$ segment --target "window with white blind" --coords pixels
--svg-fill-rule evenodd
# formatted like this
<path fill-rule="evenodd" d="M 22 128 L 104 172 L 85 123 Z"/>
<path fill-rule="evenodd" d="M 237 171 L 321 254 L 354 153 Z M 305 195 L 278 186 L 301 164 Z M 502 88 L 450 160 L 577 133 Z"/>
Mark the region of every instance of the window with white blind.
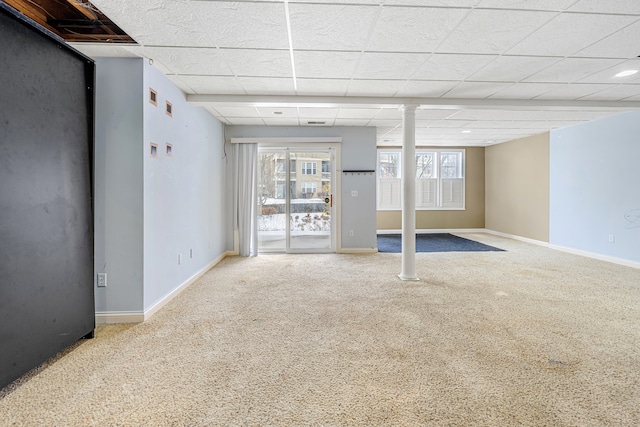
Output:
<path fill-rule="evenodd" d="M 415 164 L 416 168 L 415 202 L 417 210 L 440 209 L 455 210 L 464 209 L 465 205 L 464 194 L 465 183 L 464 172 L 464 157 L 465 151 L 461 149 L 433 149 L 429 150 L 416 150 Z M 402 165 L 401 163 L 401 150 L 378 150 L 378 181 L 377 202 L 379 210 L 398 210 L 402 209 L 401 190 Z"/>

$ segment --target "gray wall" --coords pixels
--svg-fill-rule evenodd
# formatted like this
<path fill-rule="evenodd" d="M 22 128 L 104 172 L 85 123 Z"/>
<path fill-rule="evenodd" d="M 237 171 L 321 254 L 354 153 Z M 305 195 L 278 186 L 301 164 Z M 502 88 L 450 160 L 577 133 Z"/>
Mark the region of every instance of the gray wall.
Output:
<path fill-rule="evenodd" d="M 225 204 L 226 187 L 223 149 L 222 124 L 205 110 L 188 104 L 183 93 L 159 71 L 140 58 L 106 58 L 97 60 L 96 216 L 96 272 L 107 272 L 108 287 L 96 289 L 96 311 L 102 316 L 141 316 L 207 266 L 224 255 L 227 248 L 223 237 L 227 227 Z M 149 103 L 149 87 L 158 93 L 157 107 Z M 153 141 L 158 147 L 157 158 L 150 157 L 150 145 Z M 164 112 L 167 99 L 173 106 L 172 118 Z M 173 146 L 172 156 L 166 154 L 166 143 Z M 178 254 L 182 254 L 182 263 L 178 264 Z"/>
<path fill-rule="evenodd" d="M 640 263 L 640 169 L 637 164 L 640 157 L 640 112 L 630 112 L 550 132 L 550 243 L 559 246 Z M 614 235 L 614 242 L 609 242 L 609 235 Z"/>
<path fill-rule="evenodd" d="M 0 62 L 3 68 L 0 74 L 0 388 L 86 335 L 94 333 L 94 306 L 92 280 L 93 234 L 91 212 L 91 169 L 93 85 L 94 66 L 92 62 L 18 21 L 0 3 Z"/>
<path fill-rule="evenodd" d="M 96 61 L 96 127 L 95 150 L 95 272 L 107 272 L 108 287 L 96 289 L 96 312 L 140 312 L 143 304 L 143 173 L 142 169 L 143 155 L 143 61 L 135 58 L 107 59 L 102 57 Z"/>
<path fill-rule="evenodd" d="M 372 127 L 292 127 L 270 126 L 227 126 L 226 131 L 227 141 L 231 138 L 281 138 L 310 137 L 341 137 L 341 170 L 376 170 L 376 129 Z M 344 174 L 339 171 L 342 180 L 341 195 L 341 245 L 342 249 L 371 249 L 376 248 L 376 186 L 375 174 L 359 175 Z M 227 244 L 233 244 L 233 228 L 230 224 L 227 236 Z M 358 198 L 351 197 L 351 190 L 358 190 Z M 349 237 L 349 230 L 354 230 L 353 237 Z"/>

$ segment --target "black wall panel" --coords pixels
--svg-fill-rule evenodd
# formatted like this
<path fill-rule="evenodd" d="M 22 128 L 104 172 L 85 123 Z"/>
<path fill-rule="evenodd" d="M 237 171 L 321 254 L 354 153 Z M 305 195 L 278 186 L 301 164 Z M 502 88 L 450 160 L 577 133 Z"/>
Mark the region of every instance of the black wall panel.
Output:
<path fill-rule="evenodd" d="M 84 336 L 92 335 L 95 325 L 93 282 L 93 241 L 91 196 L 92 190 L 93 104 L 94 65 L 92 61 L 66 46 L 61 41 L 16 15 L 5 4 L 0 4 L 0 166 L 0 388 Z"/>

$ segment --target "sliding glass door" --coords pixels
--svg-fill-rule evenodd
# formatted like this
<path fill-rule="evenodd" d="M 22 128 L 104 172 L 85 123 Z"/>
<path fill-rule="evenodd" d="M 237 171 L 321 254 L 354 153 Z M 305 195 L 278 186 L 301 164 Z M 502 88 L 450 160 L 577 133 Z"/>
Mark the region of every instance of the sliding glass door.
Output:
<path fill-rule="evenodd" d="M 307 253 L 335 251 L 335 238 L 333 212 L 334 155 L 332 149 L 302 149 L 296 148 L 286 149 L 260 148 L 259 153 L 259 186 L 258 228 L 259 252 L 294 252 Z"/>

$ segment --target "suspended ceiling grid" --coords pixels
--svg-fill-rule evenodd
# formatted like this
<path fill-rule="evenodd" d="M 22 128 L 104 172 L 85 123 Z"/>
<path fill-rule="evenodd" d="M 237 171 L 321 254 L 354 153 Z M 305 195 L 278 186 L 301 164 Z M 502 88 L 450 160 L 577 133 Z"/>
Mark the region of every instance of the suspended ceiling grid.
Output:
<path fill-rule="evenodd" d="M 238 125 L 276 125 L 377 126 L 379 146 L 401 144 L 401 111 L 394 105 L 374 106 L 344 103 L 330 106 L 298 105 L 294 102 L 268 104 L 252 102 L 252 96 L 428 98 L 461 102 L 460 108 L 425 106 L 417 111 L 417 145 L 490 145 L 638 108 L 640 99 L 640 73 L 627 77 L 614 77 L 620 71 L 640 68 L 640 3 L 636 0 L 465 0 L 451 1 L 437 0 L 225 1 L 203 0 L 93 0 L 94 4 L 139 44 L 134 46 L 74 44 L 90 56 L 145 56 L 188 94 L 211 95 L 244 95 L 239 102 L 205 102 L 206 108 L 224 123 Z M 493 106 L 490 101 L 521 101 L 518 108 Z M 486 100 L 488 105 L 466 108 L 466 100 Z"/>

